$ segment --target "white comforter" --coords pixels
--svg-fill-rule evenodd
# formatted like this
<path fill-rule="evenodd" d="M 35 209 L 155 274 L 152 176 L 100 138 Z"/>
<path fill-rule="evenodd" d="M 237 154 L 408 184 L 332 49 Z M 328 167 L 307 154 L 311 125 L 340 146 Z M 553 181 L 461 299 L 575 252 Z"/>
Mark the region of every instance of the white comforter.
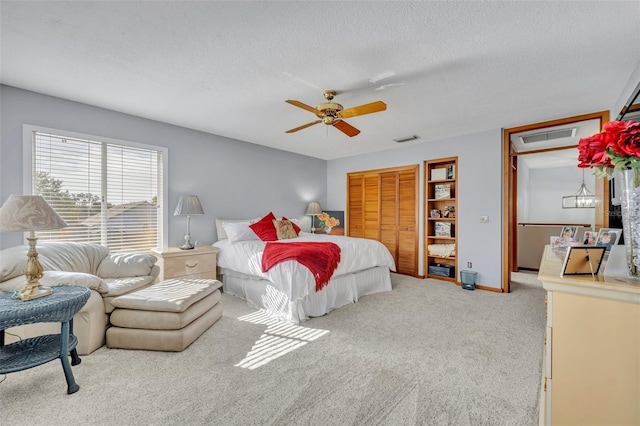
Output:
<path fill-rule="evenodd" d="M 217 257 L 217 266 L 268 280 L 273 283 L 276 288 L 288 295 L 290 301 L 298 300 L 315 291 L 315 280 L 311 272 L 303 265 L 295 261 L 289 261 L 283 262 L 273 267 L 268 272 L 262 272 L 262 256 L 266 243 L 260 240 L 240 241 L 232 243 L 228 240 L 220 240 L 213 245 L 221 249 Z M 356 272 L 378 266 L 388 266 L 391 271 L 395 271 L 395 264 L 392 256 L 383 244 L 374 240 L 341 236 L 314 234 L 301 232 L 298 238 L 279 240 L 279 242 L 333 242 L 341 248 L 341 259 L 333 277 Z"/>

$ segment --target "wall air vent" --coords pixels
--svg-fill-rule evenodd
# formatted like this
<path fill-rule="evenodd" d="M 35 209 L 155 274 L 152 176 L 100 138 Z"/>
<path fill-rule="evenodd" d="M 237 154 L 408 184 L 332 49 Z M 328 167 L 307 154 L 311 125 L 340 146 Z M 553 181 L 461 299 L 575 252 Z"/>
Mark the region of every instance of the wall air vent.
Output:
<path fill-rule="evenodd" d="M 394 139 L 393 140 L 398 143 L 401 143 L 410 141 L 414 140 L 419 139 L 419 136 L 415 135 L 410 135 L 412 136 L 407 136 Z"/>
<path fill-rule="evenodd" d="M 530 143 L 543 142 L 558 139 L 574 137 L 578 128 L 569 128 L 567 129 L 563 129 L 546 131 L 542 132 L 525 135 L 520 137 L 522 143 L 526 144 Z"/>

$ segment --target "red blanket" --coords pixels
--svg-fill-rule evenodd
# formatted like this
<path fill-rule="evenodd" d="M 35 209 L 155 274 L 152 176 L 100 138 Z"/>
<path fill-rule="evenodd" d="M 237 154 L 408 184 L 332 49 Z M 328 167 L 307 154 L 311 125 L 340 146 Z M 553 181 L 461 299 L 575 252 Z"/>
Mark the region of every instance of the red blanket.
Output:
<path fill-rule="evenodd" d="M 334 243 L 328 242 L 292 242 L 288 243 L 278 242 L 267 242 L 263 253 L 262 262 L 262 271 L 265 272 L 277 264 L 284 261 L 295 260 L 309 269 L 315 278 L 316 284 L 316 291 L 320 291 L 328 282 L 337 267 L 340 260 L 341 251 L 339 246 Z"/>

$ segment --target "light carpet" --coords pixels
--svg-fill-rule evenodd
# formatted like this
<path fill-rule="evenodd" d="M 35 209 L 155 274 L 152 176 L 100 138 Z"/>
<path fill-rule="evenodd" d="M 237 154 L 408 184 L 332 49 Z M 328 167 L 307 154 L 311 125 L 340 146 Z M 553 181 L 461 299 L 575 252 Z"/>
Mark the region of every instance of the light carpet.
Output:
<path fill-rule="evenodd" d="M 82 363 L 72 369 L 81 390 L 67 396 L 61 362 L 55 361 L 23 372 L 9 373 L 0 385 L 0 424 L 21 425 L 334 425 L 537 425 L 545 318 L 544 290 L 533 274 L 514 274 L 511 294 L 464 290 L 448 282 L 392 274 L 393 291 L 360 298 L 358 302 L 296 326 L 272 321 L 237 298 L 223 294 L 224 316 L 182 353 L 102 349 L 82 358 Z"/>

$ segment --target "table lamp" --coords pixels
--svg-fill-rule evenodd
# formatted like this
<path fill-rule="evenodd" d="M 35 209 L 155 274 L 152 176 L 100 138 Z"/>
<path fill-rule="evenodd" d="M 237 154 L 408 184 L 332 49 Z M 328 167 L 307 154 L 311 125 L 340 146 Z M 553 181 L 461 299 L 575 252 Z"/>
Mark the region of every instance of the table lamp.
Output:
<path fill-rule="evenodd" d="M 186 196 L 181 196 L 173 215 L 187 215 L 187 233 L 185 236 L 185 244 L 180 247 L 180 249 L 187 250 L 194 249 L 194 245 L 190 242 L 190 215 L 199 215 L 204 214 L 204 212 L 200 202 L 196 195 L 184 195 Z"/>
<path fill-rule="evenodd" d="M 26 301 L 52 294 L 51 287 L 43 287 L 38 281 L 43 275 L 43 268 L 39 262 L 36 247 L 37 238 L 35 232 L 62 228 L 67 226 L 66 222 L 60 217 L 41 195 L 10 195 L 0 210 L 0 231 L 29 231 L 31 235 L 27 238 L 29 245 L 27 256 L 27 263 L 24 269 L 24 274 L 27 279 L 27 283 L 23 289 L 18 292 L 19 299 Z"/>
<path fill-rule="evenodd" d="M 315 234 L 314 220 L 315 216 L 322 214 L 322 210 L 319 202 L 315 201 L 313 201 L 308 204 L 307 209 L 305 214 L 310 216 L 312 217 L 311 228 L 311 232 Z"/>

